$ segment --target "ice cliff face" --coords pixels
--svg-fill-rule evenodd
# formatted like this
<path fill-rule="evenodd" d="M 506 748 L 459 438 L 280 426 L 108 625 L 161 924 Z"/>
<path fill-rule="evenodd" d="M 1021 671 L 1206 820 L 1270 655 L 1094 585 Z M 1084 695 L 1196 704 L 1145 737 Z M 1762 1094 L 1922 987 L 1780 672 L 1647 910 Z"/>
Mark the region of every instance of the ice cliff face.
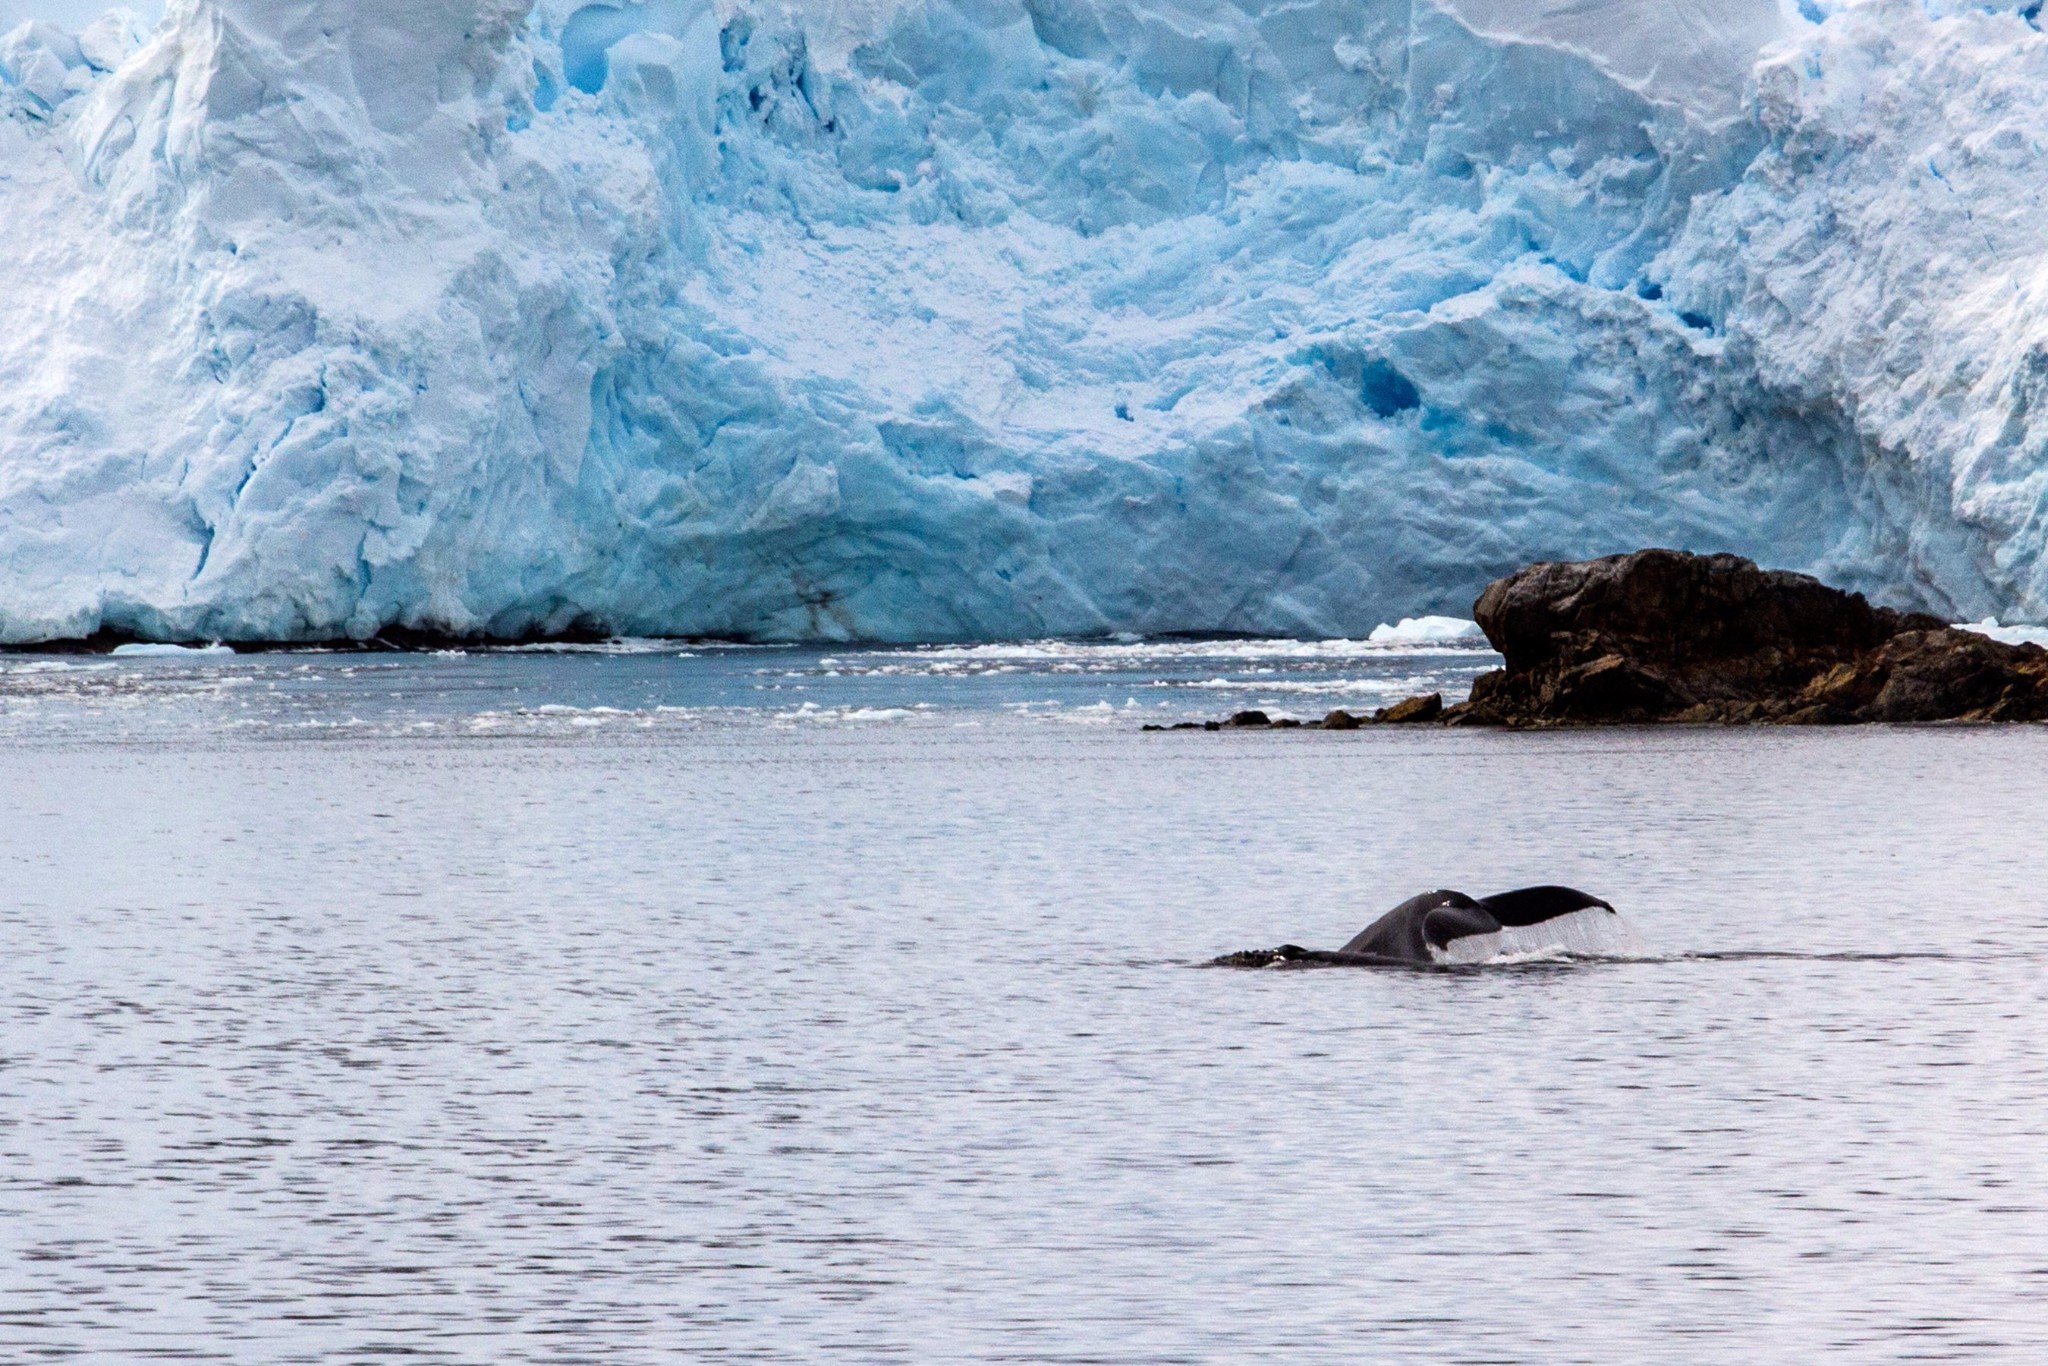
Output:
<path fill-rule="evenodd" d="M 104 627 L 166 637 L 315 638 L 405 627 L 512 635 L 590 625 L 631 632 L 933 639 L 1131 631 L 1359 632 L 1406 612 L 1466 609 L 1483 581 L 1528 559 L 1666 544 L 1734 551 L 1911 602 L 2006 619 L 2048 613 L 2042 480 L 2048 479 L 2048 323 L 2033 111 L 2048 86 L 2048 44 L 2022 13 L 1882 0 L 1788 14 L 1766 0 L 851 0 L 581 4 L 558 0 L 174 0 L 158 28 L 115 14 L 83 32 L 28 22 L 0 50 L 0 640 L 80 636 Z"/>

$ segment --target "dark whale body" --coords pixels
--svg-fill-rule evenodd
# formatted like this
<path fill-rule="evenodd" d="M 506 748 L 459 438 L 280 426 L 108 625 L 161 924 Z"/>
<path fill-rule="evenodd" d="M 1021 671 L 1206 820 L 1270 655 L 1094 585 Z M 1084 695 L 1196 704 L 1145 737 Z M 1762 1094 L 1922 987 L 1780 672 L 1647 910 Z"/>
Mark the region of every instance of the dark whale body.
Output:
<path fill-rule="evenodd" d="M 1265 966 L 1278 962 L 1373 965 L 1438 963 L 1458 940 L 1541 924 L 1578 912 L 1597 908 L 1614 914 L 1610 903 L 1570 887 L 1537 886 L 1475 899 L 1457 891 L 1439 890 L 1412 897 L 1373 923 L 1337 951 L 1310 951 L 1289 944 L 1276 950 L 1231 955 L 1217 962 L 1228 966 Z"/>
<path fill-rule="evenodd" d="M 1457 891 L 1438 890 L 1409 899 L 1364 930 L 1338 952 L 1406 962 L 1436 962 L 1434 951 L 1443 951 L 1460 938 L 1498 933 L 1506 928 L 1532 926 L 1582 910 L 1597 908 L 1614 911 L 1607 902 L 1575 889 L 1543 885 L 1474 900 Z"/>

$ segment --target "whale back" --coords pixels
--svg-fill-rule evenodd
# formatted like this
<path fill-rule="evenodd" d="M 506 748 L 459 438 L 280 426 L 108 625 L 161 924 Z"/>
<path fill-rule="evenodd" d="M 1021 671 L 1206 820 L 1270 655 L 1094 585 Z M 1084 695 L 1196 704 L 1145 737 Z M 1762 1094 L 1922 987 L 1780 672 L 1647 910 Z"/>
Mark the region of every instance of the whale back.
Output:
<path fill-rule="evenodd" d="M 1537 886 L 1483 897 L 1477 902 L 1506 928 L 1533 926 L 1578 911 L 1598 908 L 1613 912 L 1614 908 L 1608 902 L 1573 888 L 1558 886 Z"/>
<path fill-rule="evenodd" d="M 1430 943 L 1425 931 L 1432 915 L 1437 915 L 1440 922 L 1447 919 L 1441 912 L 1473 917 L 1476 923 L 1467 933 L 1484 931 L 1476 921 L 1487 917 L 1481 905 L 1465 894 L 1447 889 L 1424 893 L 1403 902 L 1355 936 L 1340 952 L 1417 962 L 1431 962 Z"/>

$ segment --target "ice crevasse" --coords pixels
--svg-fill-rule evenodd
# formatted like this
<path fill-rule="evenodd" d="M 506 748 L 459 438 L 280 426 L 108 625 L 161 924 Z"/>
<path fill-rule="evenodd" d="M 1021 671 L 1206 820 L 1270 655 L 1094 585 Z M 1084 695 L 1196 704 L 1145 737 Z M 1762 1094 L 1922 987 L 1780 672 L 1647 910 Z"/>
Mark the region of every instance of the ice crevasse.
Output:
<path fill-rule="evenodd" d="M 1355 635 L 1401 615 L 1464 614 L 1485 580 L 1527 560 L 1665 545 L 1732 550 L 1961 618 L 2048 615 L 2048 152 L 2048 48 L 2033 5 L 1747 0 L 475 0 L 173 0 L 159 23 L 117 11 L 79 31 L 26 19 L 0 42 L 0 638 L 322 639 L 400 628 L 509 637 L 579 629 L 770 638 L 961 639 L 1172 631 Z"/>

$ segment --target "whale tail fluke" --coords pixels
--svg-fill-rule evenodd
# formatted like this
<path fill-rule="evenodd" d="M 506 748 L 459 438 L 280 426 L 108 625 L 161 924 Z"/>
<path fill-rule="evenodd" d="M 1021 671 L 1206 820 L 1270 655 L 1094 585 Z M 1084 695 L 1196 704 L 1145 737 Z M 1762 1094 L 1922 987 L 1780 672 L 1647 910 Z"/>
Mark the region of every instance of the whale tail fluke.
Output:
<path fill-rule="evenodd" d="M 1598 908 L 1613 913 L 1615 908 L 1606 901 L 1573 888 L 1547 885 L 1527 888 L 1483 897 L 1478 901 L 1502 926 L 1511 928 L 1532 926 L 1580 911 Z"/>
<path fill-rule="evenodd" d="M 1504 924 L 1480 904 L 1449 904 L 1429 910 L 1422 918 L 1423 940 L 1433 952 L 1445 951 L 1454 941 L 1466 938 L 1498 934 Z"/>
<path fill-rule="evenodd" d="M 1632 930 L 1609 902 L 1573 888 L 1552 885 L 1524 888 L 1475 899 L 1449 888 L 1423 893 L 1396 906 L 1335 952 L 1305 950 L 1295 945 L 1231 955 L 1214 961 L 1217 966 L 1250 967 L 1360 964 L 1468 965 L 1505 960 L 1525 961 L 1530 955 L 1630 956 L 1635 944 Z"/>

